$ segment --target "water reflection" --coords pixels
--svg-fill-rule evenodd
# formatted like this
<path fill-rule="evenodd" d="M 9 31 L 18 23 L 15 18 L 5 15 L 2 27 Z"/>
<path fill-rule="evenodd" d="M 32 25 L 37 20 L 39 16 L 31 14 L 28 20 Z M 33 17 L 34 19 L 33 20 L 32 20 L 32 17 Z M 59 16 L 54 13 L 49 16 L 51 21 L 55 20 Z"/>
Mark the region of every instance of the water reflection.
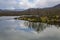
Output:
<path fill-rule="evenodd" d="M 0 40 L 60 40 L 60 30 L 59 26 L 46 24 L 47 23 L 34 22 L 30 22 L 22 20 L 18 20 L 10 19 L 11 17 L 10 18 L 4 17 L 1 17 L 0 20 L 1 18 L 0 23 Z M 36 33 L 37 31 L 37 35 Z M 5 18 L 5 21 L 4 19 Z M 9 20 L 8 21 L 8 19 L 9 19 Z"/>
<path fill-rule="evenodd" d="M 40 32 L 44 30 L 48 25 L 43 23 L 37 22 L 38 23 L 33 22 L 29 22 L 29 26 L 27 27 L 32 28 L 33 28 L 35 31 Z"/>
<path fill-rule="evenodd" d="M 21 28 L 21 25 L 23 29 L 24 28 L 25 31 L 33 31 L 33 30 L 39 33 L 40 32 L 45 30 L 43 29 L 49 28 L 47 27 L 51 27 L 53 26 L 46 23 L 34 22 L 24 21 L 20 23 L 19 24 Z M 54 26 L 57 28 L 59 28 L 59 26 L 57 25 Z M 22 29 L 18 27 L 17 26 L 18 29 L 22 30 Z"/>

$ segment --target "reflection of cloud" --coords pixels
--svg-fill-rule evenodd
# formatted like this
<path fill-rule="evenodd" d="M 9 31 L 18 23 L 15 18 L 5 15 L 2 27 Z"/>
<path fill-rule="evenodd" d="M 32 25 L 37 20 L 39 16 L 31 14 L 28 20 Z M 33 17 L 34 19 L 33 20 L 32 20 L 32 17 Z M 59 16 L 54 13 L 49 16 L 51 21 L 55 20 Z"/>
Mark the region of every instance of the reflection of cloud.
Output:
<path fill-rule="evenodd" d="M 16 27 L 16 30 L 21 30 L 26 32 L 30 32 L 35 31 L 33 29 L 28 27 L 29 26 L 27 21 L 21 21 L 17 23 L 19 24 L 18 25 L 20 26 Z"/>
<path fill-rule="evenodd" d="M 58 33 L 59 31 L 56 32 L 56 31 L 53 32 L 52 31 L 51 29 L 49 30 L 49 28 L 46 29 L 44 32 L 42 32 L 36 35 L 36 34 L 33 33 L 30 33 L 30 32 L 24 32 L 24 31 L 20 31 L 20 30 L 14 30 L 14 31 L 11 31 L 11 29 L 7 31 L 5 28 L 4 30 L 6 30 L 6 31 L 0 33 L 0 40 L 3 39 L 3 40 L 48 40 L 48 39 L 51 39 L 52 40 L 54 38 L 54 39 L 57 39 L 57 37 L 55 37 L 55 35 L 58 35 L 54 33 Z M 57 30 L 55 27 L 51 28 L 55 30 Z M 14 27 L 13 29 L 15 29 Z M 53 33 L 51 34 L 51 32 Z M 54 34 L 54 35 L 51 35 Z M 12 27 L 11 27 L 12 28 Z M 49 30 L 49 31 L 48 31 Z M 51 30 L 51 31 L 50 30 Z M 15 31 L 16 31 L 16 32 Z M 1 38 L 2 37 L 2 38 Z M 4 38 L 4 39 L 3 38 Z M 51 39 L 52 38 L 52 39 Z"/>
<path fill-rule="evenodd" d="M 15 25 L 16 27 L 15 21 L 0 21 L 0 31 L 1 31 L 0 34 L 0 40 L 28 40 L 33 38 L 36 37 L 36 36 L 31 33 L 26 32 L 18 30 L 15 30 Z M 4 24 L 3 27 L 1 24 Z M 31 38 L 31 36 L 32 36 L 32 37 Z"/>
<path fill-rule="evenodd" d="M 28 32 L 23 31 L 19 30 L 16 30 L 16 27 L 18 27 L 17 23 L 17 21 L 0 21 L 0 40 L 50 40 L 48 39 L 52 40 L 55 39 L 60 38 L 60 29 L 58 29 L 54 26 L 52 24 L 52 26 L 47 28 L 43 31 L 39 33 L 34 32 L 36 31 Z M 18 22 L 19 25 L 20 23 L 23 24 L 25 22 L 19 21 L 18 20 L 19 24 Z M 3 26 L 3 24 L 4 24 L 4 25 Z M 23 26 L 23 28 L 24 28 L 24 27 Z"/>

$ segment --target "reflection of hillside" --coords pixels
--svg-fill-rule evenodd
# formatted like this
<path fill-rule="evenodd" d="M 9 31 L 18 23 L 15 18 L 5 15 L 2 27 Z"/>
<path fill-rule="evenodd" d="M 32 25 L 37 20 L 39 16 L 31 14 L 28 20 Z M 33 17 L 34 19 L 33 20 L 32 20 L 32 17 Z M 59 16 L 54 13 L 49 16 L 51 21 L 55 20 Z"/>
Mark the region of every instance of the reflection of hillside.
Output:
<path fill-rule="evenodd" d="M 48 28 L 48 25 L 43 23 L 37 22 L 25 22 L 25 24 L 24 25 L 29 27 L 30 28 L 34 29 L 35 31 L 39 32 L 43 31 L 47 26 Z"/>

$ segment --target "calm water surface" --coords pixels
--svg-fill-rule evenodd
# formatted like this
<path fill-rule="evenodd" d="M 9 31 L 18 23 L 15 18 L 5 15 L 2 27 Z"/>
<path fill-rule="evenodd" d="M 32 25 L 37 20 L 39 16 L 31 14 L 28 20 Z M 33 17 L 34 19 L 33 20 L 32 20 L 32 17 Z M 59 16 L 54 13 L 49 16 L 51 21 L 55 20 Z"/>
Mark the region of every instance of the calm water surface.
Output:
<path fill-rule="evenodd" d="M 59 26 L 55 25 L 49 25 L 45 23 L 35 22 L 30 22 L 22 20 L 15 20 L 14 18 L 18 16 L 3 16 L 1 17 L 0 18 L 0 40 L 60 40 L 60 30 Z"/>

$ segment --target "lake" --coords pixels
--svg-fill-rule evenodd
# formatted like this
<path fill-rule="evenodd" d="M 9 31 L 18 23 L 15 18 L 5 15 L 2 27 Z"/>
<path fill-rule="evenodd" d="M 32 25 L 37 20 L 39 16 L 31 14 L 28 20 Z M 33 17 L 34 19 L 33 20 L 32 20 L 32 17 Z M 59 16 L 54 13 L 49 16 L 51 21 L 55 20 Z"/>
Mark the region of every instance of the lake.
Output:
<path fill-rule="evenodd" d="M 0 19 L 0 40 L 60 40 L 60 26 L 56 25 L 50 25 L 46 23 L 35 22 L 31 22 L 22 20 L 17 20 L 13 19 L 19 16 L 17 16 L 1 16 Z"/>

